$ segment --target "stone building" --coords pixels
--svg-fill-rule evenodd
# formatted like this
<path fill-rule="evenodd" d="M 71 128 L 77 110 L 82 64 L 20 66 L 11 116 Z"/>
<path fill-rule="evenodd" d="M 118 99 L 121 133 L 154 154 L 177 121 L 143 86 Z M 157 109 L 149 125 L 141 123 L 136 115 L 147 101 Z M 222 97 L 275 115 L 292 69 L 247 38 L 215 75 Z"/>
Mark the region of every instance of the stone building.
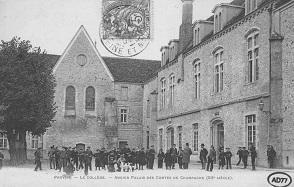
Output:
<path fill-rule="evenodd" d="M 179 30 L 179 40 L 172 39 L 168 45 L 161 48 L 162 56 L 161 67 L 157 73 L 145 83 L 144 89 L 143 104 L 144 111 L 143 116 L 144 131 L 143 140 L 145 146 L 152 144 L 156 145 L 157 151 L 160 147 L 165 150 L 176 144 L 178 148 L 188 142 L 197 161 L 201 143 L 205 144 L 208 149 L 212 144 L 217 148 L 221 146 L 230 147 L 234 155 L 233 164 L 238 159 L 236 153 L 239 146 L 248 147 L 251 142 L 256 147 L 258 153 L 257 166 L 267 166 L 266 148 L 268 144 L 272 145 L 277 153 L 276 167 L 294 168 L 294 135 L 293 120 L 294 102 L 293 97 L 294 81 L 291 75 L 294 71 L 293 55 L 294 41 L 294 2 L 289 0 L 278 0 L 274 1 L 260 0 L 235 0 L 230 3 L 223 3 L 216 5 L 212 11 L 212 16 L 205 20 L 198 20 L 192 23 L 193 6 L 198 4 L 192 0 L 182 0 L 183 6 L 182 23 Z"/>
<path fill-rule="evenodd" d="M 33 154 L 36 148 L 43 147 L 45 158 L 47 155 L 47 150 L 53 145 L 61 147 L 66 146 L 76 147 L 76 145 L 83 147 L 91 146 L 92 150 L 104 147 L 108 149 L 115 147 L 122 147 L 126 144 L 133 148 L 142 146 L 142 141 L 143 127 L 142 123 L 143 103 L 143 90 L 145 80 L 149 79 L 160 66 L 160 61 L 120 58 L 102 57 L 99 53 L 91 39 L 83 26 L 81 26 L 61 56 L 57 55 L 47 55 L 48 63 L 52 64 L 53 72 L 55 76 L 57 85 L 55 91 L 55 101 L 57 108 L 57 112 L 55 117 L 55 121 L 43 136 L 39 137 L 28 134 L 27 138 L 28 158 L 33 158 Z M 4 149 L 5 158 L 9 158 L 8 150 L 8 143 L 5 134 L 1 132 L 0 141 L 0 149 Z"/>

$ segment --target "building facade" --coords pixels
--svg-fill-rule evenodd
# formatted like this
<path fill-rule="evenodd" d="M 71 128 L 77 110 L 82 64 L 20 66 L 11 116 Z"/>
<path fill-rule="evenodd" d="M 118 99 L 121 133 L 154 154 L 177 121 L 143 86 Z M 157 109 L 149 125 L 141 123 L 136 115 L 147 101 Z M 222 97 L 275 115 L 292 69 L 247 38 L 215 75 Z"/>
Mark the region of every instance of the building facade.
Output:
<path fill-rule="evenodd" d="M 199 153 L 201 143 L 205 144 L 208 149 L 212 144 L 216 149 L 221 146 L 230 147 L 234 155 L 233 162 L 238 160 L 236 153 L 239 146 L 248 148 L 251 143 L 256 147 L 258 153 L 257 166 L 267 166 L 267 157 L 266 153 L 267 145 L 272 145 L 277 152 L 276 167 L 294 168 L 293 127 L 292 123 L 293 103 L 293 82 L 290 77 L 293 72 L 293 43 L 294 37 L 293 22 L 294 2 L 287 0 L 273 1 L 251 0 L 235 0 L 230 3 L 223 3 L 216 5 L 212 11 L 213 16 L 205 20 L 197 20 L 192 24 L 193 0 L 182 0 L 183 6 L 182 24 L 180 27 L 179 40 L 171 40 L 168 46 L 161 47 L 162 57 L 161 67 L 156 75 L 145 83 L 144 96 L 144 121 L 144 132 L 143 139 L 144 145 L 155 144 L 157 149 L 161 148 L 165 150 L 176 144 L 178 148 L 188 142 L 196 158 Z M 152 102 L 152 98 L 157 101 Z"/>

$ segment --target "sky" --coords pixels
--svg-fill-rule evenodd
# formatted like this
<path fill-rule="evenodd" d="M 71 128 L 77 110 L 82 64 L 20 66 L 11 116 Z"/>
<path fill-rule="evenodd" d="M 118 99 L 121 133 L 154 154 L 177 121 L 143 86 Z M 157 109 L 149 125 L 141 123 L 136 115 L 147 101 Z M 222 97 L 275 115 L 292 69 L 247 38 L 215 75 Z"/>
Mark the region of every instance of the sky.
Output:
<path fill-rule="evenodd" d="M 99 26 L 101 22 L 102 4 L 102 0 L 0 0 L 0 40 L 9 41 L 13 36 L 17 36 L 25 40 L 30 40 L 33 46 L 46 50 L 48 54 L 54 54 L 61 55 L 81 25 L 84 25 L 92 40 L 97 42 L 97 48 L 102 56 L 114 56 L 108 52 L 100 42 L 99 31 Z M 161 56 L 160 51 L 161 46 L 166 46 L 171 39 L 178 39 L 179 31 L 179 27 L 181 23 L 182 8 L 182 4 L 181 0 L 151 0 L 152 5 L 151 14 L 152 14 L 151 21 L 152 30 L 151 33 L 151 40 L 148 46 L 144 51 L 133 58 L 146 59 L 154 59 L 159 60 Z M 206 19 L 212 15 L 212 10 L 216 4 L 230 2 L 233 0 L 195 0 L 193 10 L 193 21 L 201 19 Z"/>

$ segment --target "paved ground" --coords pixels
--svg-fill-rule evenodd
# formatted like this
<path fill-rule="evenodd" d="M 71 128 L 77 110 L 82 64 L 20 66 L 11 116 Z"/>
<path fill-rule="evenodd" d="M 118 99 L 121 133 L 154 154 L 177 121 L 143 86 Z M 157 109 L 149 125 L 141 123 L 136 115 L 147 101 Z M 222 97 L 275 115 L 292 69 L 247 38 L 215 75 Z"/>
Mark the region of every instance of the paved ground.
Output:
<path fill-rule="evenodd" d="M 270 170 L 263 168 L 259 168 L 255 171 L 251 171 L 250 169 L 242 169 L 234 166 L 233 170 L 219 170 L 217 169 L 211 172 L 200 170 L 200 165 L 196 164 L 192 164 L 189 170 L 181 170 L 177 169 L 173 170 L 158 169 L 129 172 L 121 172 L 109 173 L 106 171 L 90 171 L 88 176 L 84 175 L 83 171 L 75 172 L 72 177 L 68 177 L 61 172 L 53 170 L 48 170 L 48 163 L 43 163 L 43 170 L 37 172 L 33 171 L 34 166 L 31 164 L 27 164 L 17 168 L 9 167 L 4 167 L 0 172 L 0 186 L 7 187 L 28 187 L 39 186 L 43 187 L 52 186 L 57 187 L 64 186 L 68 187 L 83 186 L 126 186 L 130 187 L 134 186 L 138 187 L 151 186 L 161 186 L 159 187 L 167 186 L 171 187 L 176 186 L 180 186 L 207 187 L 211 186 L 215 187 L 217 186 L 232 187 L 267 187 L 271 186 L 267 182 L 267 176 L 275 171 L 283 171 L 281 170 Z M 294 170 L 288 170 L 287 173 L 294 178 Z"/>

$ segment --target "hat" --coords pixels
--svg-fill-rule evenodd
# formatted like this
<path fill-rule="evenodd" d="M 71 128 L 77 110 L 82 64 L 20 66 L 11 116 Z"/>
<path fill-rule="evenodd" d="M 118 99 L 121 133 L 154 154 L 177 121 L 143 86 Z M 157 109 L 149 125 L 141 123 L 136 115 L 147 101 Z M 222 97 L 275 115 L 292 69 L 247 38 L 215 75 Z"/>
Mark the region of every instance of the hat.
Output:
<path fill-rule="evenodd" d="M 228 147 L 224 148 L 227 149 L 231 149 Z"/>
<path fill-rule="evenodd" d="M 201 146 L 202 147 L 205 145 L 202 143 Z"/>

